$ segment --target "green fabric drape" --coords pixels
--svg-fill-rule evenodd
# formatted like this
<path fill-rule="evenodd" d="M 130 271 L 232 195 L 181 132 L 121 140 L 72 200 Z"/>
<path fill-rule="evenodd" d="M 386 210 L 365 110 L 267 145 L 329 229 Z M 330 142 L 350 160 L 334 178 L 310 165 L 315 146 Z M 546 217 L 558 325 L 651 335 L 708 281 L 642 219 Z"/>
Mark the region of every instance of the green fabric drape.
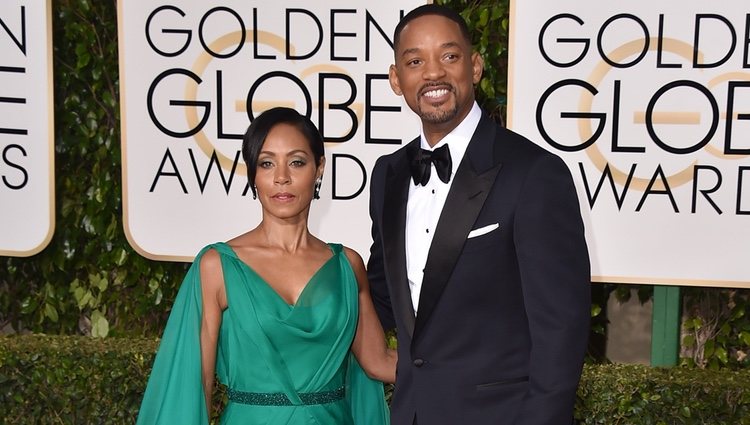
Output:
<path fill-rule="evenodd" d="M 222 413 L 221 424 L 274 425 L 278 424 L 363 425 L 382 425 L 388 423 L 388 410 L 384 400 L 382 384 L 367 377 L 350 351 L 358 316 L 358 284 L 340 244 L 330 244 L 333 255 L 311 278 L 295 305 L 289 305 L 254 271 L 239 259 L 227 244 L 217 243 L 202 249 L 187 274 L 176 299 L 158 351 L 136 424 L 204 424 L 208 422 L 201 382 L 200 343 L 201 298 L 199 265 L 202 255 L 209 249 L 216 249 L 221 258 L 229 307 L 223 312 L 218 345 L 216 370 L 219 381 L 236 391 L 271 394 L 282 393 L 293 403 L 289 406 L 263 406 L 239 403 L 230 401 Z M 341 400 L 323 404 L 304 405 L 297 394 L 330 391 L 346 387 L 346 397 Z"/>

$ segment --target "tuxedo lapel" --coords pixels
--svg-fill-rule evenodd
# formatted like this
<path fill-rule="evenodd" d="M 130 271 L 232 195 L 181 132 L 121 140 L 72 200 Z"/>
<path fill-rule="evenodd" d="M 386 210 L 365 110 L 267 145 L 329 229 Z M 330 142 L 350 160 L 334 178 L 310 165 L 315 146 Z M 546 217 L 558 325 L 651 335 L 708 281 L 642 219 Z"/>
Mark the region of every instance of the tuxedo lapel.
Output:
<path fill-rule="evenodd" d="M 400 153 L 400 157 L 393 162 L 387 172 L 383 209 L 383 240 L 387 278 L 390 289 L 392 306 L 397 317 L 403 318 L 407 331 L 411 337 L 413 333 L 415 320 L 407 274 L 405 244 L 405 232 L 406 216 L 410 178 L 409 167 L 405 148 Z M 419 139 L 411 142 L 407 148 L 419 143 Z"/>
<path fill-rule="evenodd" d="M 424 326 L 438 301 L 448 281 L 468 235 L 474 224 L 501 167 L 501 163 L 494 158 L 495 124 L 487 115 L 483 114 L 465 154 L 458 168 L 440 216 L 426 262 L 414 332 L 417 336 Z"/>

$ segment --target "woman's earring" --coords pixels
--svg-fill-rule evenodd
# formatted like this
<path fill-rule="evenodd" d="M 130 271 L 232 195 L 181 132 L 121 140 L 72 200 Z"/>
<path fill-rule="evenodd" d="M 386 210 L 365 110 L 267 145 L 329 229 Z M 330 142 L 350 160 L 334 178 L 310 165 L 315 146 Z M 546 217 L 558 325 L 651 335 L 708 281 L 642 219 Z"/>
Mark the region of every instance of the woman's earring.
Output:
<path fill-rule="evenodd" d="M 253 199 L 256 200 L 257 200 L 257 189 L 255 185 L 252 186 Z"/>
<path fill-rule="evenodd" d="M 320 190 L 322 183 L 322 176 L 315 181 L 313 198 L 316 199 L 320 199 Z"/>

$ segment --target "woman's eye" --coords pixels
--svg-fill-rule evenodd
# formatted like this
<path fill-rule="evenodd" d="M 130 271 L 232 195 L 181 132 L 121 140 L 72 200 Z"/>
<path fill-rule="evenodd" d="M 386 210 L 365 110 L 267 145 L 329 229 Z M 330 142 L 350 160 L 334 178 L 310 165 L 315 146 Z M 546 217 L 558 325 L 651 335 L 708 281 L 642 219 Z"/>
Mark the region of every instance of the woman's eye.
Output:
<path fill-rule="evenodd" d="M 296 167 L 301 167 L 305 165 L 307 163 L 303 160 L 293 160 L 290 164 L 291 166 Z"/>
<path fill-rule="evenodd" d="M 259 161 L 258 166 L 260 168 L 270 168 L 272 165 L 273 164 L 269 161 Z"/>

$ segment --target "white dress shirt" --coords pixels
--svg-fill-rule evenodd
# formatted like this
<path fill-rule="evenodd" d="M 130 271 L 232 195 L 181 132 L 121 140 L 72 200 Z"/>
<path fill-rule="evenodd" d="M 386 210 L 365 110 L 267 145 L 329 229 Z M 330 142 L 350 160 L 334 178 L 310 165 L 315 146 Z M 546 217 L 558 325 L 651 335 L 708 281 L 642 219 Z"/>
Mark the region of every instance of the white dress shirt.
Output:
<path fill-rule="evenodd" d="M 443 183 L 438 177 L 433 164 L 429 181 L 425 186 L 417 185 L 411 180 L 408 197 L 406 219 L 405 243 L 407 272 L 413 307 L 416 315 L 418 307 L 425 266 L 428 254 L 439 218 L 457 170 L 481 117 L 481 110 L 475 101 L 469 113 L 460 124 L 433 147 L 429 147 L 422 129 L 421 136 L 421 149 L 433 150 L 447 144 L 450 152 L 452 165 L 451 178 L 448 183 Z"/>

